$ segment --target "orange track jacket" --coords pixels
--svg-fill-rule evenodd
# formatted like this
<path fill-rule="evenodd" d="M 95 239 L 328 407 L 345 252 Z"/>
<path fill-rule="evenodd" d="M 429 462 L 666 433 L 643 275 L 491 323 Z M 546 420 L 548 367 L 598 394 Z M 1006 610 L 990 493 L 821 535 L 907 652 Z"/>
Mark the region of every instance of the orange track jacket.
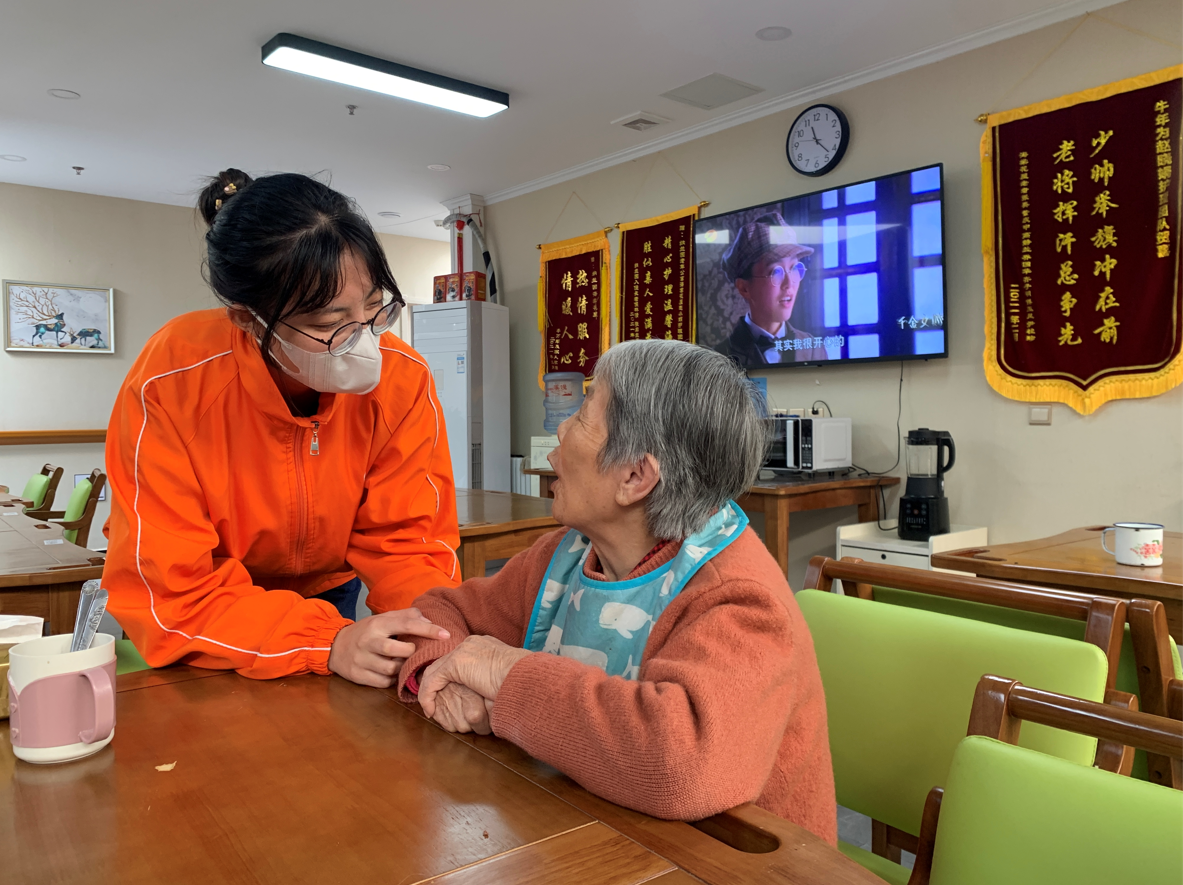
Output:
<path fill-rule="evenodd" d="M 380 384 L 367 395 L 322 394 L 316 417 L 293 418 L 269 373 L 255 339 L 235 326 L 222 308 L 186 314 L 170 322 L 149 340 L 119 392 L 108 430 L 106 460 L 113 497 L 103 584 L 110 591 L 110 611 L 153 667 L 177 661 L 208 668 L 231 668 L 253 678 L 270 678 L 310 671 L 324 674 L 334 635 L 347 623 L 327 601 L 307 599 L 360 575 L 369 589 L 368 606 L 377 612 L 403 608 L 430 588 L 458 583 L 458 534 L 453 478 L 443 418 L 426 361 L 393 334 L 382 336 L 383 365 Z"/>

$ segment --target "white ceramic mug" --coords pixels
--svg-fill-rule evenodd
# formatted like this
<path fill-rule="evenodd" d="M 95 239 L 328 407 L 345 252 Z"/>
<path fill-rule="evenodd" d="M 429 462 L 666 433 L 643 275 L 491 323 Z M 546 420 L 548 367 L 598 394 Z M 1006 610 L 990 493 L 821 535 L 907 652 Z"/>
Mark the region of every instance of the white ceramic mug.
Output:
<path fill-rule="evenodd" d="M 97 752 L 109 744 L 114 735 L 116 655 L 114 637 L 96 633 L 89 649 L 70 653 L 71 633 L 44 637 L 20 643 L 9 650 L 9 673 L 10 739 L 16 758 L 35 763 L 54 763 L 79 759 Z"/>
<path fill-rule="evenodd" d="M 1163 539 L 1163 526 L 1159 524 L 1128 522 L 1120 522 L 1102 530 L 1101 541 L 1103 549 L 1116 557 L 1117 562 L 1124 565 L 1150 567 L 1162 565 Z M 1105 543 L 1105 536 L 1107 532 L 1115 532 L 1115 550 L 1110 550 Z"/>

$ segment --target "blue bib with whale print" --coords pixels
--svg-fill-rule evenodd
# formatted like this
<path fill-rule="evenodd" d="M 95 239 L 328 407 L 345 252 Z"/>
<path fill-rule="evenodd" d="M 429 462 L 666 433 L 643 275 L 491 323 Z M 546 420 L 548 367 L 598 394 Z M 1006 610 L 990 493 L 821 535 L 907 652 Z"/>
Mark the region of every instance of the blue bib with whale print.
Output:
<path fill-rule="evenodd" d="M 604 670 L 607 674 L 637 680 L 650 629 L 699 568 L 737 539 L 749 522 L 747 516 L 734 502 L 729 502 L 713 515 L 701 531 L 687 538 L 673 559 L 652 571 L 634 579 L 615 582 L 593 580 L 584 575 L 584 563 L 591 549 L 587 538 L 573 529 L 563 537 L 545 573 L 526 633 L 523 648 L 573 658 Z"/>

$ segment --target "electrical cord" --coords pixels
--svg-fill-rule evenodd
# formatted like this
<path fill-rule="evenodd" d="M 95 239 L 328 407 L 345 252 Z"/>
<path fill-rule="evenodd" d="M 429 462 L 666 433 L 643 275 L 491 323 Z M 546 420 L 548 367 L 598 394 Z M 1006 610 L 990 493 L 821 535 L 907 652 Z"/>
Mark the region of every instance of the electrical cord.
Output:
<path fill-rule="evenodd" d="M 824 405 L 827 411 L 827 415 L 830 417 L 833 417 L 833 413 L 831 409 L 827 402 L 820 400 L 815 400 L 811 407 L 811 411 L 816 408 L 818 404 Z"/>
<path fill-rule="evenodd" d="M 888 470 L 880 472 L 871 471 L 852 462 L 852 466 L 861 471 L 860 477 L 879 477 L 891 474 L 899 466 L 902 450 L 902 440 L 900 426 L 902 415 L 902 391 L 904 371 L 904 364 L 901 360 L 899 383 L 897 397 L 897 419 L 896 423 L 897 455 L 895 462 Z M 892 530 L 884 527 L 882 522 L 883 516 L 886 512 L 886 499 L 882 484 L 877 487 L 882 504 L 876 521 L 880 531 L 888 532 Z"/>

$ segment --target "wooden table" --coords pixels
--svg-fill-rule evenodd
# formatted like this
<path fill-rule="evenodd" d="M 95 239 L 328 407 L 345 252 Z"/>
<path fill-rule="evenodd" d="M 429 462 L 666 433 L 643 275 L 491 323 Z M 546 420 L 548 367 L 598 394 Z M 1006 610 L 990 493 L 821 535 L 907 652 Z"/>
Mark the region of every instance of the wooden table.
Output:
<path fill-rule="evenodd" d="M 1093 526 L 1073 530 L 1052 537 L 1030 541 L 949 551 L 932 555 L 932 567 L 969 572 L 985 577 L 1058 588 L 1085 593 L 1094 592 L 1117 597 L 1157 599 L 1164 604 L 1172 637 L 1183 643 L 1183 533 L 1164 532 L 1163 566 L 1151 568 L 1118 565 L 1113 555 L 1106 553 L 1101 546 L 1101 530 L 1106 526 Z"/>
<path fill-rule="evenodd" d="M 459 553 L 462 578 L 485 576 L 485 561 L 508 558 L 532 546 L 537 539 L 560 526 L 551 516 L 552 502 L 548 499 L 509 493 L 457 488 L 456 492 L 459 529 L 461 544 Z"/>
<path fill-rule="evenodd" d="M 38 616 L 47 620 L 51 634 L 72 632 L 81 587 L 85 581 L 102 577 L 104 557 L 88 549 L 79 547 L 65 540 L 60 526 L 25 516 L 20 499 L 0 492 L 0 613 Z"/>
<path fill-rule="evenodd" d="M 880 517 L 879 488 L 899 485 L 898 477 L 846 477 L 826 478 L 826 473 L 815 476 L 784 478 L 758 482 L 736 502 L 748 513 L 763 512 L 765 521 L 764 539 L 767 548 L 786 573 L 788 569 L 789 533 L 790 513 L 844 506 L 858 506 L 858 522 L 873 521 Z M 548 498 L 553 497 L 552 484 L 556 477 L 553 469 L 523 469 L 524 474 L 539 476 L 542 495 Z"/>
<path fill-rule="evenodd" d="M 496 737 L 450 736 L 387 693 L 333 678 L 305 676 L 262 682 L 224 672 L 178 667 L 117 677 L 117 730 L 112 744 L 89 759 L 49 767 L 15 761 L 9 745 L 7 721 L 0 728 L 0 865 L 5 883 L 270 883 L 327 882 L 459 885 L 496 882 L 613 885 L 648 882 L 664 885 L 776 883 L 883 885 L 880 881 L 810 833 L 749 805 L 699 826 L 656 820 L 605 802 Z"/>

